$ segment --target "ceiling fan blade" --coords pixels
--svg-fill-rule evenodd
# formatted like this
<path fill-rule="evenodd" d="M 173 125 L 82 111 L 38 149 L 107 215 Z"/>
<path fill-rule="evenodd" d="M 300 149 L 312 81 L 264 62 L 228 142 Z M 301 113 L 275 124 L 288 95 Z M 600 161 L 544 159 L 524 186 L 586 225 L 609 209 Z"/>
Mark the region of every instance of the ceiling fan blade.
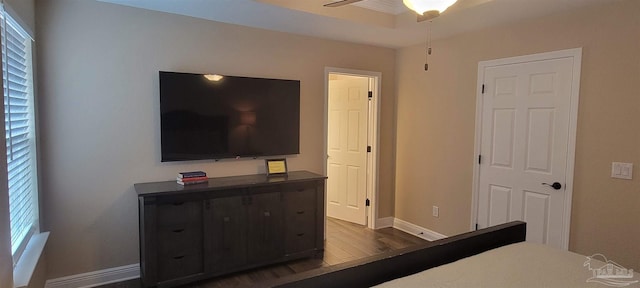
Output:
<path fill-rule="evenodd" d="M 342 1 L 338 1 L 322 5 L 325 7 L 338 7 L 362 1 L 363 0 L 340 0 Z"/>

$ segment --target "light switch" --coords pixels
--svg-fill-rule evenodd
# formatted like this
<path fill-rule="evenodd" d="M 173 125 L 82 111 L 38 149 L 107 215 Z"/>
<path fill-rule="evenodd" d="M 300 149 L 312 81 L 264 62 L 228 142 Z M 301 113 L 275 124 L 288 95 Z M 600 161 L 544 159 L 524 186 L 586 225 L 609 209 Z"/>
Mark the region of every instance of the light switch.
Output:
<path fill-rule="evenodd" d="M 625 179 L 632 179 L 633 171 L 633 163 L 629 163 L 613 162 L 612 165 L 612 172 L 611 176 L 612 178 Z"/>

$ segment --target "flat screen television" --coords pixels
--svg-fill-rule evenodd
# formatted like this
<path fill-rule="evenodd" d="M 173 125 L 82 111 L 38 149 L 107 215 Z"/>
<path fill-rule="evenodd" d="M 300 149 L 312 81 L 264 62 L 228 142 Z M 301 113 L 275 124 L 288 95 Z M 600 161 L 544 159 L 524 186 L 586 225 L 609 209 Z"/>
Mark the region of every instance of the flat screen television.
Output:
<path fill-rule="evenodd" d="M 161 126 L 161 162 L 250 157 L 299 154 L 300 90 L 300 81 L 229 76 L 169 72 L 159 71 Z"/>

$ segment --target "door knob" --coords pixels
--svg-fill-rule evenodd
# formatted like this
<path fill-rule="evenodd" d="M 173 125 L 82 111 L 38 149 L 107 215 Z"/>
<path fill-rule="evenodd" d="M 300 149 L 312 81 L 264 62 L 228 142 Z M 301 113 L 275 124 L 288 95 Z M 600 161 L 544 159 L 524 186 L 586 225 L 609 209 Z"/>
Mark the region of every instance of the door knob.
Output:
<path fill-rule="evenodd" d="M 543 183 L 542 184 L 542 185 L 546 185 L 551 187 L 556 190 L 560 190 L 562 187 L 562 185 L 558 182 L 554 182 L 553 184 Z"/>

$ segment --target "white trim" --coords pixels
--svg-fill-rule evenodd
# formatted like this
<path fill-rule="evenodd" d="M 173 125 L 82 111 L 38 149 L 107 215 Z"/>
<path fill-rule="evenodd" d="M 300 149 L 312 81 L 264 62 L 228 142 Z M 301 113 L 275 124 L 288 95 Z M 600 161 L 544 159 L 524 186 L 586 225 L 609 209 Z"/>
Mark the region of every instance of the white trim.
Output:
<path fill-rule="evenodd" d="M 394 221 L 394 217 L 384 217 L 386 218 L 381 218 L 377 219 L 375 224 L 376 224 L 374 229 L 378 229 L 387 228 L 393 227 Z"/>
<path fill-rule="evenodd" d="M 373 221 L 369 221 L 368 225 L 370 229 L 375 229 L 375 222 L 378 218 L 378 211 L 379 207 L 378 203 L 379 191 L 379 175 L 380 143 L 380 123 L 379 118 L 381 111 L 381 100 L 382 94 L 381 89 L 382 77 L 382 73 L 378 72 L 370 78 L 374 81 L 372 86 L 373 97 L 372 102 L 375 112 L 372 118 L 373 123 L 371 123 L 372 129 L 373 149 L 371 157 L 373 157 L 371 164 L 371 169 L 372 173 L 369 178 L 369 181 L 372 185 L 372 191 L 367 191 L 370 197 L 371 205 L 369 208 L 369 219 L 373 219 Z"/>
<path fill-rule="evenodd" d="M 140 266 L 137 262 L 136 264 L 127 265 L 113 268 L 96 271 L 64 277 L 48 280 L 46 281 L 45 288 L 78 288 L 91 287 L 130 280 L 133 279 L 140 278 Z"/>
<path fill-rule="evenodd" d="M 380 124 L 379 117 L 381 108 L 380 106 L 382 94 L 381 91 L 382 73 L 378 72 L 330 67 L 325 67 L 324 75 L 325 79 L 324 104 L 324 145 L 323 167 L 324 175 L 327 176 L 327 161 L 328 149 L 327 145 L 328 131 L 328 92 L 329 74 L 341 74 L 346 75 L 367 77 L 373 82 L 372 87 L 373 96 L 372 105 L 374 108 L 373 123 L 370 123 L 373 127 L 372 131 L 374 142 L 372 146 L 373 161 L 370 161 L 372 174 L 367 175 L 367 183 L 370 184 L 372 189 L 367 189 L 367 198 L 370 199 L 370 205 L 367 209 L 366 215 L 367 219 L 367 227 L 371 229 L 376 229 L 376 225 L 378 213 L 379 176 L 380 140 L 379 134 L 380 128 Z M 326 192 L 327 188 L 325 184 L 325 204 L 326 202 Z M 325 221 L 325 229 L 326 227 L 326 219 Z"/>
<path fill-rule="evenodd" d="M 484 65 L 478 64 L 478 82 L 476 93 L 476 111 L 474 145 L 473 169 L 472 198 L 470 231 L 476 230 L 478 211 L 479 183 L 480 179 L 479 174 L 479 170 L 480 166 L 478 161 L 481 150 L 481 139 L 482 117 L 482 109 L 483 105 L 482 88 L 484 81 Z"/>
<path fill-rule="evenodd" d="M 577 127 L 580 88 L 582 53 L 582 48 L 575 48 L 577 49 L 565 50 L 565 53 L 573 57 L 573 69 L 572 90 L 569 119 L 569 131 L 567 155 L 565 192 L 567 196 L 565 203 L 563 228 L 565 232 L 563 236 L 563 249 L 568 250 L 569 248 L 570 226 L 571 220 L 572 198 L 575 162 Z"/>
<path fill-rule="evenodd" d="M 449 237 L 439 233 L 420 226 L 414 224 L 397 218 L 395 218 L 394 221 L 393 228 L 400 230 L 418 237 L 429 241 L 433 241 Z"/>
<path fill-rule="evenodd" d="M 23 253 L 13 271 L 14 288 L 28 287 L 32 277 L 39 262 L 42 254 L 50 233 L 48 232 L 44 232 L 42 233 L 34 234 L 29 240 L 27 245 Z"/>
<path fill-rule="evenodd" d="M 479 185 L 479 165 L 477 165 L 477 158 L 480 152 L 481 138 L 482 100 L 482 85 L 484 82 L 484 71 L 487 67 L 555 59 L 566 58 L 573 58 L 573 69 L 572 90 L 570 98 L 569 127 L 569 131 L 567 147 L 567 156 L 565 182 L 565 191 L 566 195 L 564 211 L 564 219 L 562 237 L 562 249 L 569 250 L 570 224 L 574 173 L 577 126 L 582 54 L 582 48 L 569 49 L 549 52 L 529 55 L 506 58 L 479 62 L 478 67 L 478 83 L 476 107 L 476 127 L 474 151 L 475 161 L 473 173 L 472 208 L 472 214 L 470 226 L 473 231 L 477 222 Z"/>

